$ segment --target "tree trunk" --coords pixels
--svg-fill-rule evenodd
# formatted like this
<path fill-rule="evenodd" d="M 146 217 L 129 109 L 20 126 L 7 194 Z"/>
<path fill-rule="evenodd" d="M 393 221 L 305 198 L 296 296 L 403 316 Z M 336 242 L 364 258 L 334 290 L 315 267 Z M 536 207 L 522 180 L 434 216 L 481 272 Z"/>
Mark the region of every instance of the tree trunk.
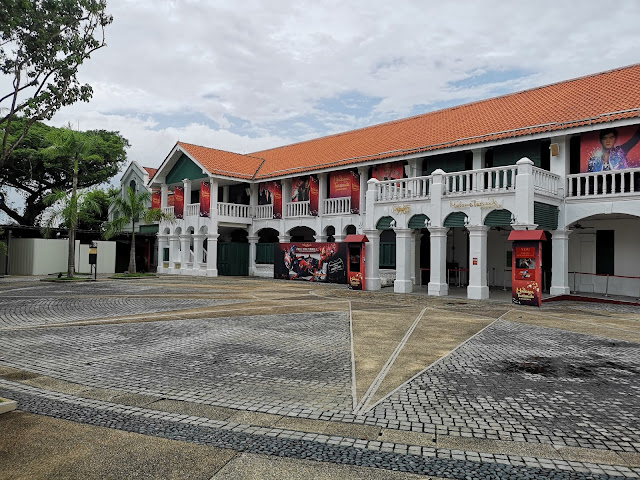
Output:
<path fill-rule="evenodd" d="M 78 173 L 78 155 L 76 154 L 74 166 L 73 177 L 71 201 L 71 223 L 69 231 L 68 263 L 67 277 L 72 278 L 75 272 L 75 240 L 77 224 L 77 195 Z"/>
<path fill-rule="evenodd" d="M 132 222 L 132 228 L 131 243 L 130 252 L 129 269 L 129 273 L 135 274 L 136 273 L 135 250 L 135 222 Z"/>

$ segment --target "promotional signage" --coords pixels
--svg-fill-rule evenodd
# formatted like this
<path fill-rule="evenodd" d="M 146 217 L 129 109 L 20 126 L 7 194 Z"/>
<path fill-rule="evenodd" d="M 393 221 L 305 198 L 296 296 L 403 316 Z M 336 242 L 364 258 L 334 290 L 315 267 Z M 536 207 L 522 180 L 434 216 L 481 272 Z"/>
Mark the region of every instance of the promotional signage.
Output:
<path fill-rule="evenodd" d="M 184 187 L 175 187 L 174 192 L 174 214 L 177 219 L 182 219 L 184 214 Z"/>
<path fill-rule="evenodd" d="M 349 197 L 351 200 L 351 213 L 359 213 L 360 193 L 360 181 L 359 174 L 355 172 L 347 170 L 345 171 L 334 172 L 330 174 L 330 198 L 338 198 Z"/>
<path fill-rule="evenodd" d="M 153 192 L 152 197 L 151 209 L 160 209 L 161 207 L 161 192 Z"/>
<path fill-rule="evenodd" d="M 200 217 L 209 217 L 210 213 L 210 182 L 201 181 L 200 206 Z"/>
<path fill-rule="evenodd" d="M 273 181 L 269 182 L 264 182 L 259 185 L 259 192 L 258 205 L 273 205 L 273 218 L 277 219 L 282 218 L 282 186 L 280 181 Z"/>
<path fill-rule="evenodd" d="M 508 240 L 513 241 L 512 248 L 512 300 L 514 304 L 526 305 L 541 306 L 542 267 L 541 262 L 541 241 L 546 239 L 544 232 L 539 230 L 531 231 L 512 231 Z"/>
<path fill-rule="evenodd" d="M 580 173 L 619 170 L 630 168 L 640 168 L 640 127 L 634 126 L 611 128 L 581 134 L 580 151 Z"/>
<path fill-rule="evenodd" d="M 348 244 L 348 266 L 347 275 L 349 288 L 356 290 L 365 290 L 365 243 L 368 242 L 368 238 L 364 235 L 359 235 L 351 234 L 346 236 L 344 243 Z"/>
<path fill-rule="evenodd" d="M 275 279 L 302 280 L 316 282 L 339 283 L 345 284 L 347 280 L 347 245 L 343 243 L 316 243 L 298 242 L 294 243 L 275 243 L 274 274 Z"/>
<path fill-rule="evenodd" d="M 310 176 L 304 176 L 292 180 L 292 195 L 291 202 L 301 202 L 310 200 Z"/>
<path fill-rule="evenodd" d="M 372 167 L 372 177 L 380 181 L 388 180 L 399 179 L 404 177 L 404 166 L 403 162 L 395 162 L 391 163 L 387 163 Z"/>
<path fill-rule="evenodd" d="M 319 204 L 319 181 L 317 177 L 313 175 L 309 177 L 309 187 L 310 185 L 309 198 L 310 202 L 309 209 L 311 216 L 318 216 Z"/>

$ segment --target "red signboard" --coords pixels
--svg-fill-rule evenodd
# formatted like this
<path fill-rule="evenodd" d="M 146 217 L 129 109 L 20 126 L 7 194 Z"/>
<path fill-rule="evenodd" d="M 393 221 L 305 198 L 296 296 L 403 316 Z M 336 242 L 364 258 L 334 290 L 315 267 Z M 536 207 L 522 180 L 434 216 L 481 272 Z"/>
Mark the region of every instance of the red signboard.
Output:
<path fill-rule="evenodd" d="M 541 306 L 541 242 L 529 241 L 516 241 L 513 242 L 512 251 L 512 300 L 515 304 Z"/>
<path fill-rule="evenodd" d="M 174 214 L 177 219 L 182 219 L 184 212 L 184 187 L 175 187 L 174 192 Z"/>
<path fill-rule="evenodd" d="M 319 182 L 317 177 L 313 175 L 309 177 L 309 198 L 310 202 L 309 209 L 311 216 L 318 216 L 319 200 Z"/>
<path fill-rule="evenodd" d="M 373 167 L 372 172 L 372 177 L 380 181 L 404 178 L 404 166 L 403 162 L 390 162 Z"/>
<path fill-rule="evenodd" d="M 332 172 L 330 175 L 330 198 L 335 198 L 350 197 L 352 193 L 352 175 L 350 171 L 346 170 L 344 171 Z"/>
<path fill-rule="evenodd" d="M 264 182 L 259 185 L 259 192 L 258 205 L 273 205 L 273 218 L 282 218 L 282 187 L 280 181 L 272 181 L 270 182 Z"/>
<path fill-rule="evenodd" d="M 160 209 L 161 207 L 161 192 L 153 192 L 152 197 L 151 209 Z"/>
<path fill-rule="evenodd" d="M 351 193 L 350 191 L 351 199 L 351 213 L 355 213 L 355 214 L 359 213 L 360 207 L 360 175 L 355 172 L 351 172 Z"/>
<path fill-rule="evenodd" d="M 200 217 L 209 217 L 210 213 L 210 183 L 205 181 L 201 181 L 200 204 Z"/>

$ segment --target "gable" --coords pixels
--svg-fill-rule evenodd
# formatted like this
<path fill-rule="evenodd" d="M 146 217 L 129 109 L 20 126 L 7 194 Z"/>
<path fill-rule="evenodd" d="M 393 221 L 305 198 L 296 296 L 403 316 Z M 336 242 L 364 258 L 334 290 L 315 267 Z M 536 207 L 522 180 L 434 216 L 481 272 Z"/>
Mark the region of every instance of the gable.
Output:
<path fill-rule="evenodd" d="M 169 184 L 181 183 L 184 179 L 195 180 L 208 177 L 202 173 L 202 168 L 197 165 L 183 153 L 181 156 L 166 176 L 166 183 Z"/>

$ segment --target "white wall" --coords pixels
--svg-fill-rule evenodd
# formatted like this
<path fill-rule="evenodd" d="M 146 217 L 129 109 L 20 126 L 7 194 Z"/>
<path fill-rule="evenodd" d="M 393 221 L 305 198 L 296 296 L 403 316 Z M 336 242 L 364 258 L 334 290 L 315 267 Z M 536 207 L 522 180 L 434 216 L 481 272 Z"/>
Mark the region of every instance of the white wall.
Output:
<path fill-rule="evenodd" d="M 97 260 L 97 272 L 100 274 L 111 274 L 115 273 L 116 247 L 116 242 L 104 241 L 98 241 L 97 244 L 98 249 Z M 91 271 L 91 267 L 88 262 L 89 260 L 89 245 L 83 244 L 76 249 L 76 271 L 83 273 L 88 273 Z"/>
<path fill-rule="evenodd" d="M 507 241 L 510 230 L 506 230 L 498 231 L 489 229 L 487 243 L 487 259 L 488 275 L 487 277 L 489 286 L 497 286 L 501 287 L 505 285 L 509 290 L 511 287 L 511 265 L 506 265 L 507 254 L 512 248 L 512 242 Z M 505 269 L 510 269 L 506 273 Z"/>

